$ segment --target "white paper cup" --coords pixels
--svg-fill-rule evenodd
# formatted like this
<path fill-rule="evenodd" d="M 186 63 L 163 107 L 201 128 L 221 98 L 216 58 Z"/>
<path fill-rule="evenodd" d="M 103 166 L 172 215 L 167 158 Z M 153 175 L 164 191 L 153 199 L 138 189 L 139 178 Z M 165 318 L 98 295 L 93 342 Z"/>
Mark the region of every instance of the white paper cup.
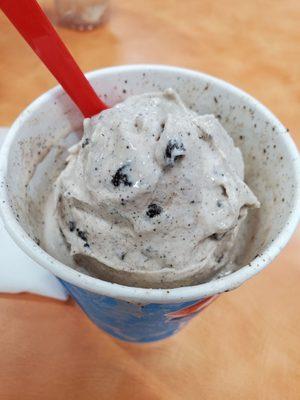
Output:
<path fill-rule="evenodd" d="M 164 89 L 171 87 L 178 91 L 184 102 L 199 113 L 212 113 L 216 115 L 242 151 L 246 167 L 246 181 L 261 202 L 261 208 L 250 213 L 249 222 L 253 230 L 240 241 L 241 254 L 240 261 L 244 266 L 239 270 L 221 278 L 200 285 L 171 289 L 149 289 L 129 287 L 100 280 L 79 272 L 63 264 L 48 254 L 36 244 L 40 222 L 38 217 L 33 218 L 30 207 L 35 207 L 24 200 L 26 191 L 25 185 L 31 169 L 35 168 L 36 152 L 41 151 L 65 133 L 81 127 L 83 117 L 59 86 L 36 99 L 15 121 L 3 146 L 0 158 L 0 192 L 1 212 L 6 229 L 18 245 L 33 259 L 60 279 L 71 294 L 96 324 L 113 335 L 125 340 L 144 342 L 163 338 L 172 335 L 188 320 L 207 305 L 215 295 L 236 288 L 270 264 L 286 244 L 296 227 L 299 217 L 299 180 L 300 172 L 298 152 L 287 130 L 269 110 L 246 93 L 225 82 L 201 73 L 169 66 L 135 65 L 115 67 L 92 72 L 87 75 L 96 91 L 108 105 L 112 105 L 130 95 Z M 39 185 L 47 185 L 47 179 L 41 179 Z"/>

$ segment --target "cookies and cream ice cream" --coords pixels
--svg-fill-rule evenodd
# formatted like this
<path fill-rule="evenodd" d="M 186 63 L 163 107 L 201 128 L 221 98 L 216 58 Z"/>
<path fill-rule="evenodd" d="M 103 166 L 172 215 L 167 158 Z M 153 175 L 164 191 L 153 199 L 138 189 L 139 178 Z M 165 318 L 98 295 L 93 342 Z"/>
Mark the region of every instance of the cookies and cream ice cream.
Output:
<path fill-rule="evenodd" d="M 47 219 L 51 221 L 52 229 L 57 229 L 57 233 L 72 265 L 83 269 L 92 275 L 102 279 L 131 286 L 148 287 L 173 287 L 196 284 L 211 279 L 232 262 L 240 226 L 245 218 L 249 207 L 259 207 L 259 202 L 244 181 L 244 166 L 241 153 L 214 115 L 199 115 L 187 108 L 175 92 L 170 89 L 162 93 L 150 93 L 130 97 L 121 103 L 84 122 L 84 134 L 81 141 L 71 149 L 67 164 L 55 183 L 54 191 L 48 205 Z M 48 234 L 47 250 L 51 253 L 57 252 Z M 50 225 L 46 220 L 46 231 Z"/>

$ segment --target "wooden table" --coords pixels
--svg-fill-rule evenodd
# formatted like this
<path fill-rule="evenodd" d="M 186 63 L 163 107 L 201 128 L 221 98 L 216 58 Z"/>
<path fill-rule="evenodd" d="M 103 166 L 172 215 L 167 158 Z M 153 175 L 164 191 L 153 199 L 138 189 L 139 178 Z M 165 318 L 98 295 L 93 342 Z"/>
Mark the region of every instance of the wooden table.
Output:
<path fill-rule="evenodd" d="M 141 399 L 145 400 L 168 399 L 260 399 L 300 399 L 300 292 L 299 287 L 300 277 L 299 258 L 300 236 L 299 231 L 271 267 L 234 292 L 224 295 L 176 337 L 162 343 L 140 346 L 121 343 L 100 332 L 70 300 L 67 304 L 28 295 L 0 295 L 0 400 L 85 399 Z M 296 142 L 300 143 L 299 101 L 300 97 L 300 3 L 296 0 L 255 0 L 251 1 L 231 0 L 163 0 L 113 0 L 108 24 L 91 33 L 79 33 L 60 29 L 61 35 L 85 71 L 109 65 L 144 62 L 173 64 L 204 71 L 227 80 L 251 93 L 269 107 L 289 127 Z M 19 37 L 4 17 L 0 14 L 0 125 L 9 125 L 23 108 L 39 95 L 55 84 L 54 80 Z"/>

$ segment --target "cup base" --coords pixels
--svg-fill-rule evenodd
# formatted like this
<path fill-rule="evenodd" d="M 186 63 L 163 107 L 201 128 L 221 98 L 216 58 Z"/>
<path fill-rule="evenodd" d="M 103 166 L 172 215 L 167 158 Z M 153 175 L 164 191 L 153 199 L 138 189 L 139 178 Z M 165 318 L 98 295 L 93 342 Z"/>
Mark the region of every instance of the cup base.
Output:
<path fill-rule="evenodd" d="M 65 281 L 61 280 L 61 282 L 74 299 L 95 325 L 113 337 L 125 342 L 138 343 L 149 343 L 164 340 L 174 335 L 194 317 L 207 307 L 208 305 L 218 297 L 217 295 L 196 301 L 180 303 L 166 304 L 153 303 L 149 304 L 134 303 L 96 294 L 73 285 Z"/>

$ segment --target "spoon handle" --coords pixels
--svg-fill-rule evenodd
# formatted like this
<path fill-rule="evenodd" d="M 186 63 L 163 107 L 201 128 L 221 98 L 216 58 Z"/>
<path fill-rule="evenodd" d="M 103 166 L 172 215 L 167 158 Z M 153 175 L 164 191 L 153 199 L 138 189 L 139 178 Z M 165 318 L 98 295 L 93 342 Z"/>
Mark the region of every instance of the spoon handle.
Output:
<path fill-rule="evenodd" d="M 39 5 L 36 0 L 0 0 L 0 7 L 12 23 L 57 80 L 68 94 L 81 111 L 85 117 L 90 117 L 107 108 L 107 107 L 97 95 L 57 33 Z"/>

